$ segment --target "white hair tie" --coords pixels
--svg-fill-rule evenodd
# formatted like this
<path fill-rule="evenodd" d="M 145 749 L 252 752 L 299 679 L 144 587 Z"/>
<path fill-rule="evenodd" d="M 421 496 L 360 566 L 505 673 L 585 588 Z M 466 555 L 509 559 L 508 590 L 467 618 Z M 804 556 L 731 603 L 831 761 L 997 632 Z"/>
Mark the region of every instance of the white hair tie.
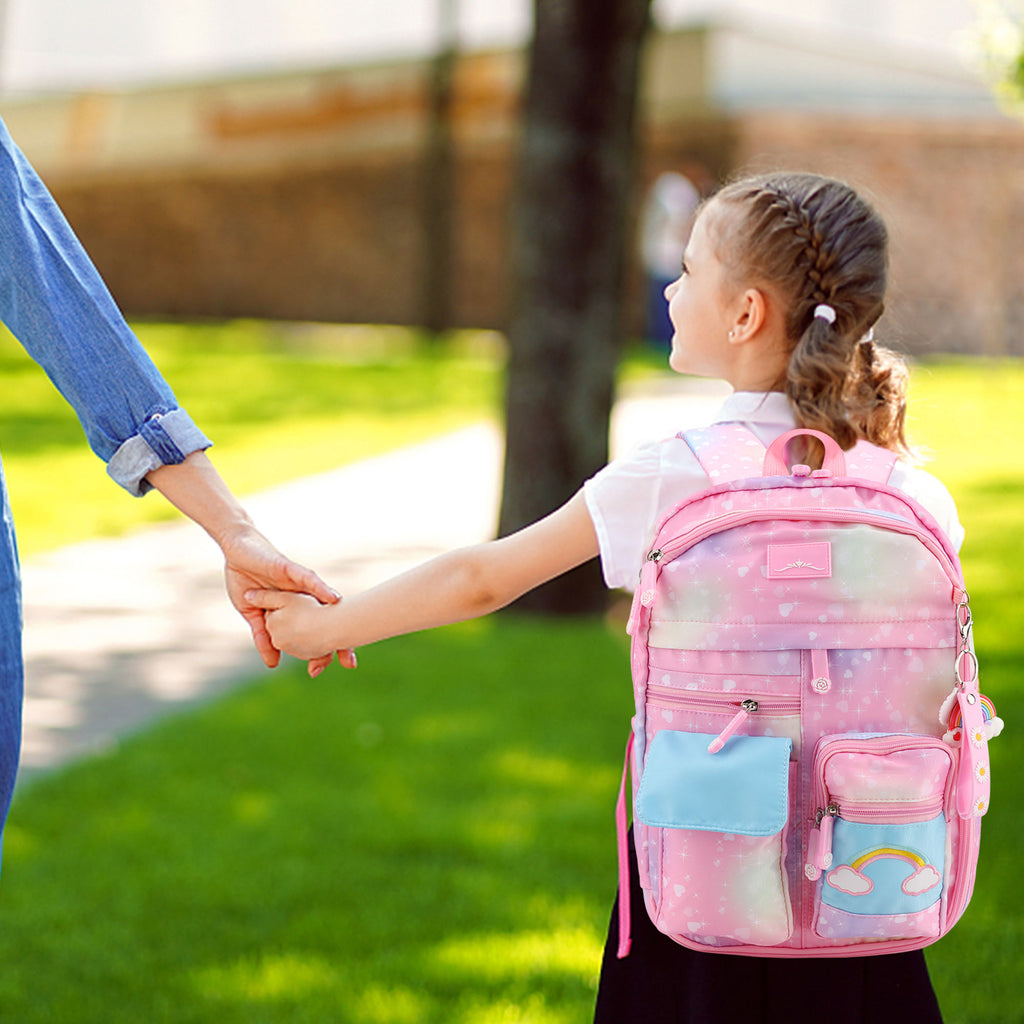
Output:
<path fill-rule="evenodd" d="M 816 306 L 814 310 L 813 317 L 815 319 L 821 318 L 830 324 L 834 324 L 836 320 L 836 311 L 831 305 L 822 303 Z"/>

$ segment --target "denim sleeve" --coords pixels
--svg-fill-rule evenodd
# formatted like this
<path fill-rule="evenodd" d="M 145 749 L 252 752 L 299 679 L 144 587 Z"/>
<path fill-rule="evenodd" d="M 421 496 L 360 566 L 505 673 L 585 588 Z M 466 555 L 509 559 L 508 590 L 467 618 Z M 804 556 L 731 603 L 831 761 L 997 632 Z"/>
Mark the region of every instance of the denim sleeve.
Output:
<path fill-rule="evenodd" d="M 180 463 L 187 455 L 211 444 L 181 407 L 125 321 L 114 300 L 57 205 L 0 120 L 0 317 L 77 413 L 92 450 L 106 462 L 112 478 L 136 496 L 149 489 L 144 475 L 162 465 Z"/>

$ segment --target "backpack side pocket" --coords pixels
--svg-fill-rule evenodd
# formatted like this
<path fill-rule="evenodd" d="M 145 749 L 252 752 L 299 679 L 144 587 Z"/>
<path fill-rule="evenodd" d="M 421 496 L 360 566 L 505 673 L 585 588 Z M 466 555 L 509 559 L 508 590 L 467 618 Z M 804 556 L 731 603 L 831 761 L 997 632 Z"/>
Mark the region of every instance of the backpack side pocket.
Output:
<path fill-rule="evenodd" d="M 709 947 L 746 944 L 772 947 L 790 939 L 793 921 L 785 865 L 790 808 L 791 740 L 777 736 L 732 736 L 717 754 L 708 751 L 716 735 L 660 730 L 650 745 L 637 793 L 635 816 L 645 827 L 647 842 L 659 844 L 657 877 L 651 890 L 652 918 L 660 931 Z"/>
<path fill-rule="evenodd" d="M 941 934 L 943 901 L 948 888 L 947 815 L 953 763 L 952 748 L 938 740 L 912 736 L 890 735 L 858 738 L 825 738 L 815 754 L 815 777 L 820 799 L 818 841 L 808 859 L 806 875 L 817 882 L 813 931 L 819 938 L 832 941 L 880 941 L 937 937 Z"/>

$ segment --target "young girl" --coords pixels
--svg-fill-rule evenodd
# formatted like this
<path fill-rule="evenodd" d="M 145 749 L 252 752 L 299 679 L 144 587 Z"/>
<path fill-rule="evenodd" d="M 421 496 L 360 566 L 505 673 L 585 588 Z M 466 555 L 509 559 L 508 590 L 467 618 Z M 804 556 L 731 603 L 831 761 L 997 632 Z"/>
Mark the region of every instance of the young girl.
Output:
<path fill-rule="evenodd" d="M 721 190 L 701 210 L 686 249 L 680 277 L 665 290 L 674 333 L 669 364 L 676 372 L 723 378 L 735 389 L 716 421 L 747 423 L 766 445 L 797 425 L 829 432 L 845 450 L 862 438 L 907 456 L 904 426 L 906 371 L 900 359 L 872 343 L 872 327 L 883 313 L 887 266 L 887 232 L 876 212 L 846 184 L 808 174 L 774 174 L 737 182 Z M 300 595 L 261 591 L 248 596 L 267 611 L 267 624 L 276 647 L 310 660 L 392 636 L 486 614 L 588 559 L 599 555 L 609 587 L 634 587 L 653 528 L 669 507 L 708 486 L 708 480 L 686 443 L 674 437 L 642 448 L 598 473 L 561 509 L 511 536 L 446 554 L 340 604 L 326 605 Z M 832 1022 L 933 1022 L 941 1019 L 921 952 L 847 959 L 766 959 L 690 951 L 657 932 L 642 909 L 633 913 L 633 948 L 627 959 L 616 958 L 617 922 L 614 911 L 598 996 L 596 1020 L 602 1024 L 655 1024 L 680 1022 L 819 1020 L 824 1015 Z M 937 480 L 903 460 L 889 481 L 926 506 L 958 547 L 963 536 L 950 495 Z M 632 908 L 643 908 L 634 861 Z"/>

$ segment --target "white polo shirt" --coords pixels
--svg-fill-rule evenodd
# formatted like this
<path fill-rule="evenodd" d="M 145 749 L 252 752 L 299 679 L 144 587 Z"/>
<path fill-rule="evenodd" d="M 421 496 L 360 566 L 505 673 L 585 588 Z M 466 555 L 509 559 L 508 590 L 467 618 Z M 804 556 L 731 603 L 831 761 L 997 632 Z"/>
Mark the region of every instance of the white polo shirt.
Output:
<path fill-rule="evenodd" d="M 709 487 L 708 478 L 687 444 L 675 436 L 640 446 L 627 456 L 612 462 L 584 484 L 584 497 L 598 537 L 604 580 L 610 588 L 634 589 L 658 521 L 677 503 Z M 727 399 L 712 422 L 739 422 L 748 425 L 766 446 L 796 425 L 789 402 L 782 393 L 735 392 Z M 953 500 L 943 483 L 927 472 L 900 460 L 895 467 L 888 483 L 919 502 L 937 521 L 958 551 L 965 535 Z"/>

